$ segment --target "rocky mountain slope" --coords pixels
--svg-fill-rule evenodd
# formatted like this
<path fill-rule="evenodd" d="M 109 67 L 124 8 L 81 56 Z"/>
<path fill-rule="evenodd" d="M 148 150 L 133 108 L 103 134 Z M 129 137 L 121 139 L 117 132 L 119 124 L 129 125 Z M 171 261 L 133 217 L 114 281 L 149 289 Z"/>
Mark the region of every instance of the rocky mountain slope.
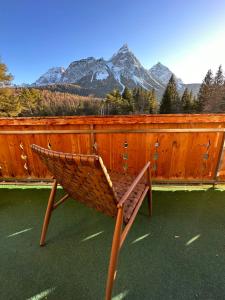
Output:
<path fill-rule="evenodd" d="M 35 83 L 35 85 L 41 86 L 44 85 L 59 83 L 61 80 L 63 73 L 64 75 L 65 69 L 62 67 L 54 67 L 52 68 L 51 68 L 45 73 L 41 76 L 40 77 Z"/>
<path fill-rule="evenodd" d="M 103 96 L 115 88 L 117 88 L 122 92 L 126 85 L 128 88 L 141 87 L 148 90 L 154 88 L 159 99 L 160 99 L 171 76 L 172 72 L 165 66 L 160 63 L 158 63 L 149 70 L 145 69 L 128 47 L 126 43 L 108 60 L 104 60 L 103 58 L 97 59 L 90 57 L 73 62 L 65 69 L 61 67 L 51 68 L 44 74 L 33 84 L 34 86 L 63 85 L 74 84 L 82 89 L 90 90 L 92 94 L 99 96 Z M 176 77 L 177 85 L 179 91 L 182 92 L 186 86 L 182 81 L 182 80 Z M 196 84 L 195 86 L 195 93 L 196 91 Z"/>
<path fill-rule="evenodd" d="M 149 73 L 159 81 L 165 86 L 166 86 L 173 73 L 170 69 L 159 62 L 157 64 L 150 68 Z M 184 84 L 181 79 L 180 79 L 175 76 L 176 81 L 178 90 L 182 90 L 184 85 Z"/>

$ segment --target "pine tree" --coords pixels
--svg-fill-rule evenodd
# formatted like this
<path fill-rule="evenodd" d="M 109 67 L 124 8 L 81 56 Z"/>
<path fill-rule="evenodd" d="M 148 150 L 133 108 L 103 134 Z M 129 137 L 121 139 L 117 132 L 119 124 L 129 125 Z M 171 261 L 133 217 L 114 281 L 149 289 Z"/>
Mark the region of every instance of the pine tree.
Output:
<path fill-rule="evenodd" d="M 224 78 L 223 74 L 222 65 L 220 65 L 214 79 L 214 84 L 216 87 L 223 86 L 224 84 Z"/>
<path fill-rule="evenodd" d="M 13 94 L 12 90 L 4 88 L 4 93 L 1 93 L 1 88 L 0 91 L 0 116 L 5 117 L 16 117 L 21 112 L 22 108 L 20 103 L 19 98 L 17 95 Z"/>
<path fill-rule="evenodd" d="M 220 111 L 221 112 L 225 113 L 225 95 L 224 95 L 221 100 L 220 103 L 219 107 Z"/>
<path fill-rule="evenodd" d="M 163 95 L 160 107 L 160 113 L 163 114 L 177 113 L 180 112 L 181 106 L 179 95 L 177 91 L 175 78 L 174 75 L 172 75 L 168 83 L 165 91 Z"/>
<path fill-rule="evenodd" d="M 122 94 L 122 98 L 127 100 L 131 101 L 132 97 L 132 92 L 126 87 L 125 86 L 123 93 Z"/>
<path fill-rule="evenodd" d="M 200 90 L 198 96 L 198 112 L 202 112 L 217 113 L 223 111 L 224 101 L 225 91 L 224 78 L 223 73 L 222 66 L 220 65 L 217 72 L 216 73 L 215 78 L 213 78 L 211 70 L 208 71 L 204 80 L 200 88 Z"/>
<path fill-rule="evenodd" d="M 11 74 L 8 73 L 7 67 L 4 63 L 0 63 L 0 116 L 8 117 L 13 116 L 17 116 L 21 109 L 18 99 L 18 98 L 15 94 L 14 96 L 13 90 L 8 87 L 10 85 L 13 78 Z"/>
<path fill-rule="evenodd" d="M 11 74 L 8 73 L 7 66 L 3 63 L 0 62 L 0 87 L 2 87 L 6 86 L 10 84 L 13 78 Z"/>
<path fill-rule="evenodd" d="M 138 88 L 134 88 L 133 91 L 134 106 L 134 110 L 136 113 L 140 111 L 141 104 L 140 103 L 140 89 Z"/>
<path fill-rule="evenodd" d="M 134 101 L 135 111 L 139 113 L 142 111 L 143 107 L 143 102 L 144 102 L 142 90 L 139 88 L 137 88 L 133 90 L 133 95 Z"/>
<path fill-rule="evenodd" d="M 125 87 L 123 92 L 122 94 L 122 98 L 123 112 L 126 113 L 133 113 L 134 111 L 134 103 L 133 94 L 131 90 L 130 90 L 126 87 Z"/>
<path fill-rule="evenodd" d="M 209 104 L 209 99 L 212 97 L 214 88 L 214 84 L 213 75 L 211 70 L 208 70 L 208 71 L 201 85 L 198 95 L 197 108 L 196 106 L 197 112 L 201 112 L 200 113 L 207 110 L 208 102 Z"/>
<path fill-rule="evenodd" d="M 214 79 L 214 87 L 212 95 L 209 100 L 208 103 L 208 111 L 217 113 L 225 110 L 222 109 L 223 105 L 223 99 L 225 95 L 224 77 L 223 74 L 222 66 L 220 65 Z"/>
<path fill-rule="evenodd" d="M 155 91 L 153 88 L 152 90 L 148 92 L 149 96 L 149 113 L 152 114 L 156 114 L 158 110 L 158 104 L 156 96 Z"/>
<path fill-rule="evenodd" d="M 114 89 L 112 92 L 106 95 L 106 100 L 105 105 L 106 103 L 106 108 L 107 114 L 116 114 L 114 115 L 120 114 L 122 113 L 121 109 L 122 97 L 120 93 L 119 89 Z"/>
<path fill-rule="evenodd" d="M 196 95 L 193 96 L 192 104 L 193 102 L 192 111 L 194 113 L 198 113 L 198 106 L 199 104 L 198 99 Z"/>
<path fill-rule="evenodd" d="M 27 116 L 31 116 L 35 114 L 35 110 L 36 108 L 39 104 L 41 100 L 41 93 L 37 89 L 33 89 L 23 88 L 20 93 L 19 95 L 19 99 L 22 109 L 22 113 L 20 114 Z"/>
<path fill-rule="evenodd" d="M 193 99 L 192 92 L 189 92 L 187 88 L 184 91 L 184 92 L 181 99 L 182 111 L 184 113 L 192 113 L 193 111 Z"/>
<path fill-rule="evenodd" d="M 137 113 L 149 113 L 149 104 L 151 96 L 152 98 L 151 90 L 150 92 L 141 88 L 136 88 L 133 90 L 134 106 L 134 111 Z"/>

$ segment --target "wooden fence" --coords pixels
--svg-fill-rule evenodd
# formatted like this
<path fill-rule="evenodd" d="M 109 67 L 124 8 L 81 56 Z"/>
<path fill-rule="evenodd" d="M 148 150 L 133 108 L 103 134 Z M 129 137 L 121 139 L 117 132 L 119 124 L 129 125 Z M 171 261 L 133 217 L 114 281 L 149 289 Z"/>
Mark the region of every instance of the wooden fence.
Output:
<path fill-rule="evenodd" d="M 53 150 L 86 154 L 97 153 L 102 157 L 108 169 L 136 174 L 149 159 L 152 165 L 152 177 L 155 182 L 203 182 L 208 183 L 225 182 L 225 156 L 224 148 L 225 126 L 225 113 L 215 115 L 144 115 L 97 117 L 64 117 L 32 118 L 6 118 L 0 119 L 0 180 L 40 180 L 52 178 L 51 176 L 30 148 L 33 143 Z"/>

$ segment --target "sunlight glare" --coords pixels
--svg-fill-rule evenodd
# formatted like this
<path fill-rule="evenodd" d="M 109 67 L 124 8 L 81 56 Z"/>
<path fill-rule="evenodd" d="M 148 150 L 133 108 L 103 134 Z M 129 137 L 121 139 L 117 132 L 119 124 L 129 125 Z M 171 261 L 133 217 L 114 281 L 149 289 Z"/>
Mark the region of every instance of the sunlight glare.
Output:
<path fill-rule="evenodd" d="M 100 232 L 93 234 L 83 239 L 82 242 L 89 240 L 103 233 L 105 231 L 100 231 Z"/>
<path fill-rule="evenodd" d="M 33 229 L 34 228 L 27 228 L 27 229 L 17 232 L 16 232 L 12 234 L 7 236 L 7 238 L 19 235 L 20 234 L 24 233 Z"/>
<path fill-rule="evenodd" d="M 210 36 L 204 40 L 199 40 L 199 42 L 195 42 L 186 52 L 174 61 L 173 67 L 173 71 L 179 78 L 180 76 L 185 83 L 201 83 L 205 76 L 208 70 L 211 69 L 215 75 L 216 71 L 221 63 L 224 70 L 225 68 L 225 31 L 221 30 L 215 34 Z"/>
<path fill-rule="evenodd" d="M 133 241 L 132 241 L 131 245 L 132 244 L 136 243 L 144 239 L 150 235 L 150 233 L 148 233 L 138 238 Z"/>
<path fill-rule="evenodd" d="M 187 247 L 189 245 L 198 239 L 201 235 L 199 234 L 195 236 L 189 240 L 186 244 Z"/>
<path fill-rule="evenodd" d="M 113 297 L 112 300 L 120 300 L 124 299 L 127 295 L 128 294 L 128 290 L 124 290 L 126 291 L 122 292 L 119 294 Z"/>
<path fill-rule="evenodd" d="M 54 288 L 46 289 L 48 290 L 42 291 L 42 292 L 27 299 L 28 300 L 39 300 L 44 298 L 55 290 L 55 286 Z"/>

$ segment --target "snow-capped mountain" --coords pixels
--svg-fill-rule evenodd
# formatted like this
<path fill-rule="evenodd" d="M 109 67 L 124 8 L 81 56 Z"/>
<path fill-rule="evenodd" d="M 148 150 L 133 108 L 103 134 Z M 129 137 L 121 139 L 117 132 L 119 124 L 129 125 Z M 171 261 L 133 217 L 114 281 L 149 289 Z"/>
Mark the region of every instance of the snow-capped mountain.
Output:
<path fill-rule="evenodd" d="M 150 89 L 154 88 L 159 94 L 165 87 L 164 84 L 159 81 L 147 70 L 143 67 L 139 61 L 129 49 L 126 43 L 108 60 L 104 60 L 103 58 L 97 59 L 90 57 L 72 62 L 65 71 L 64 68 L 53 68 L 44 74 L 33 85 L 40 86 L 59 83 L 62 84 L 75 83 L 85 88 L 91 88 L 96 95 L 103 95 L 114 88 L 118 88 L 122 92 L 126 86 L 130 88 L 133 88 L 138 86 L 146 89 Z"/>
<path fill-rule="evenodd" d="M 159 62 L 158 63 L 154 65 L 154 66 L 150 68 L 149 73 L 160 82 L 165 86 L 167 85 L 169 80 L 171 77 L 173 73 L 170 69 Z M 176 77 L 175 74 L 174 74 L 177 85 L 177 87 L 179 90 L 183 89 L 184 84 L 181 79 Z"/>
<path fill-rule="evenodd" d="M 61 82 L 61 80 L 62 76 L 65 71 L 66 70 L 62 67 L 54 67 L 52 68 L 51 68 L 45 73 L 41 76 L 40 77 L 35 83 L 37 85 L 42 86 L 40 85 L 45 85 L 57 83 Z"/>
<path fill-rule="evenodd" d="M 125 86 L 132 87 L 139 86 L 146 89 L 150 89 L 154 88 L 157 90 L 162 88 L 162 84 L 155 80 L 141 64 L 139 61 L 129 49 L 126 43 L 119 49 L 117 53 L 113 55 L 111 59 L 107 63 L 107 64 L 113 74 L 114 77 L 120 84 L 123 90 Z"/>
<path fill-rule="evenodd" d="M 102 86 L 108 86 L 109 90 L 115 87 L 119 88 L 122 92 L 126 85 L 131 88 L 136 86 L 140 86 L 146 89 L 156 88 L 156 90 L 160 89 L 163 85 L 155 80 L 141 64 L 131 51 L 129 49 L 127 45 L 125 44 L 113 55 L 111 59 L 107 61 L 102 58 L 98 59 L 91 57 L 77 61 L 71 63 L 64 73 L 61 79 L 61 82 L 68 83 L 76 83 L 80 84 L 85 87 L 89 87 L 96 88 L 99 86 L 99 81 L 102 81 Z"/>
<path fill-rule="evenodd" d="M 92 94 L 99 96 L 103 96 L 117 87 L 122 92 L 126 86 L 129 88 L 140 87 L 149 90 L 154 88 L 160 99 L 170 78 L 173 73 L 168 68 L 160 63 L 158 63 L 149 70 L 145 69 L 140 62 L 130 50 L 126 43 L 108 60 L 104 60 L 103 58 L 97 59 L 90 57 L 72 62 L 66 70 L 63 67 L 51 68 L 36 81 L 33 85 L 38 86 L 42 86 L 54 84 L 75 84 L 85 89 L 90 89 Z M 178 90 L 182 91 L 185 87 L 181 79 L 176 78 Z"/>
<path fill-rule="evenodd" d="M 84 77 L 89 76 L 90 76 L 90 83 L 94 80 L 101 80 L 106 79 L 109 75 L 109 71 L 106 63 L 103 58 L 99 59 L 95 59 L 94 57 L 87 57 L 89 58 L 78 60 L 80 61 L 75 61 L 71 63 L 64 73 L 61 79 L 62 82 L 68 83 L 72 83 L 77 82 Z"/>

